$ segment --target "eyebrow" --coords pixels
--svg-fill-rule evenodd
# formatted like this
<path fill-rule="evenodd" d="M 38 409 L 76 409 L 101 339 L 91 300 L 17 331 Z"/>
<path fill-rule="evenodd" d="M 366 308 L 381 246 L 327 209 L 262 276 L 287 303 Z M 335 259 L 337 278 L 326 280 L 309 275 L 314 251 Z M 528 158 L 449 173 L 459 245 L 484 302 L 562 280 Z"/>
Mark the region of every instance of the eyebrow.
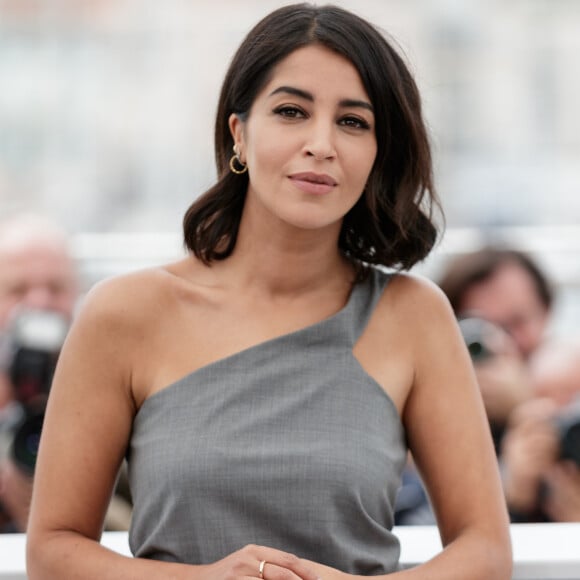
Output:
<path fill-rule="evenodd" d="M 271 92 L 269 96 L 273 96 L 277 94 L 284 93 L 296 96 L 314 103 L 314 96 L 310 92 L 290 86 L 281 86 Z M 355 107 L 367 109 L 372 113 L 374 113 L 374 109 L 370 103 L 366 101 L 355 99 L 343 99 L 338 103 L 342 107 Z"/>

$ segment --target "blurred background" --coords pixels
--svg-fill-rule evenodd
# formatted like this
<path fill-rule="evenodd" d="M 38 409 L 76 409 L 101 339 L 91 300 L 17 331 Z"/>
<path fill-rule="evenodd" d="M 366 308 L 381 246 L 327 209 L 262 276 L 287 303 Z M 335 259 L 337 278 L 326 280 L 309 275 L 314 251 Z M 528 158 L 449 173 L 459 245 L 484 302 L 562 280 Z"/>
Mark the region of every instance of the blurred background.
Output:
<path fill-rule="evenodd" d="M 230 58 L 242 37 L 261 16 L 286 2 L 264 0 L 204 2 L 191 0 L 0 0 L 0 215 L 28 209 L 52 217 L 73 234 L 75 254 L 88 285 L 105 276 L 178 257 L 182 252 L 179 226 L 185 209 L 214 179 L 212 125 L 220 84 Z M 580 321 L 580 116 L 580 0 L 334 0 L 368 18 L 396 39 L 416 74 L 434 144 L 438 186 L 447 217 L 446 235 L 431 258 L 417 270 L 433 277 L 448 255 L 469 251 L 486 241 L 503 242 L 533 254 L 559 286 L 560 298 L 555 322 L 563 331 Z"/>

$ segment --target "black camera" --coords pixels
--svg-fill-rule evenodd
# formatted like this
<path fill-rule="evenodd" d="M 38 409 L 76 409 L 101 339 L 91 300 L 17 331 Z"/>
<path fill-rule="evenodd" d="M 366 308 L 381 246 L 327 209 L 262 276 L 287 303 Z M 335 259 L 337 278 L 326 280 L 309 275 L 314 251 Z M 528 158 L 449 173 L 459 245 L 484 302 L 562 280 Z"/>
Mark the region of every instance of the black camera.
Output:
<path fill-rule="evenodd" d="M 560 445 L 560 458 L 566 460 L 571 460 L 580 468 L 580 396 L 579 396 L 565 407 L 557 416 L 555 423 L 559 435 Z"/>
<path fill-rule="evenodd" d="M 58 357 L 69 328 L 69 321 L 63 314 L 54 311 L 46 310 L 19 309 L 11 319 L 6 332 L 2 337 L 0 348 L 0 370 L 7 374 L 12 385 L 15 399 L 23 405 L 35 404 L 46 400 L 51 384 Z"/>
<path fill-rule="evenodd" d="M 23 417 L 14 430 L 13 437 L 10 448 L 10 456 L 15 465 L 25 474 L 32 477 L 34 473 L 44 418 L 44 410 L 27 410 Z"/>

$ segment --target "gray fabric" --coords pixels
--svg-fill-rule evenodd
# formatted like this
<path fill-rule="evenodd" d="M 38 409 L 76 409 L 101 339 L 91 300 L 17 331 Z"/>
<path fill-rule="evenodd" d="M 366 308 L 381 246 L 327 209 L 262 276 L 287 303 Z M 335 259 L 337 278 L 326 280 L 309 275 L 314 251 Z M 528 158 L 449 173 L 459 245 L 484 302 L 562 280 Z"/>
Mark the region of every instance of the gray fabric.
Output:
<path fill-rule="evenodd" d="M 197 370 L 147 399 L 136 416 L 129 454 L 129 471 L 134 507 L 129 543 L 135 556 L 196 564 L 213 562 L 250 543 L 273 546 L 354 574 L 368 575 L 383 574 L 397 569 L 400 550 L 398 541 L 392 533 L 394 500 L 407 453 L 403 429 L 395 406 L 381 387 L 365 372 L 352 353 L 352 347 L 365 326 L 390 276 L 373 269 L 367 281 L 355 285 L 347 305 L 334 316 L 301 330 L 262 343 Z"/>

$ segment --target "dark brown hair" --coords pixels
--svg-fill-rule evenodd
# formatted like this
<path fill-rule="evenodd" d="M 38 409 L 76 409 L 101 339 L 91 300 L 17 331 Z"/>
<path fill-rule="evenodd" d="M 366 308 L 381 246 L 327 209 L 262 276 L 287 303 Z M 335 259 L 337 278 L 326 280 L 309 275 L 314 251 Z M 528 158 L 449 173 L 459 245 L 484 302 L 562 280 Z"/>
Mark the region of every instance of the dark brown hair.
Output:
<path fill-rule="evenodd" d="M 498 269 L 506 264 L 515 264 L 524 270 L 533 282 L 538 297 L 547 311 L 551 308 L 553 301 L 553 290 L 550 283 L 545 275 L 533 259 L 526 254 L 517 250 L 487 246 L 476 251 L 456 257 L 447 266 L 439 281 L 439 285 L 449 300 L 454 311 L 459 315 L 461 314 L 463 297 L 472 287 L 488 280 L 496 273 Z"/>
<path fill-rule="evenodd" d="M 331 5 L 319 7 L 308 4 L 297 4 L 281 8 L 268 15 L 251 30 L 234 56 L 222 85 L 215 128 L 215 154 L 219 181 L 190 206 L 184 217 L 184 236 L 186 247 L 206 263 L 228 257 L 234 249 L 248 185 L 248 174 L 238 175 L 231 172 L 228 164 L 234 144 L 227 121 L 233 112 L 245 121 L 259 91 L 267 84 L 274 67 L 296 49 L 313 44 L 321 45 L 347 58 L 357 69 L 374 109 L 377 146 L 377 155 L 363 195 L 344 218 L 338 245 L 344 254 L 356 261 L 408 269 L 427 255 L 436 241 L 437 229 L 433 220 L 433 209 L 440 207 L 434 190 L 431 154 L 427 132 L 422 116 L 420 95 L 412 76 L 403 60 L 383 36 L 370 23 L 343 9 Z"/>

